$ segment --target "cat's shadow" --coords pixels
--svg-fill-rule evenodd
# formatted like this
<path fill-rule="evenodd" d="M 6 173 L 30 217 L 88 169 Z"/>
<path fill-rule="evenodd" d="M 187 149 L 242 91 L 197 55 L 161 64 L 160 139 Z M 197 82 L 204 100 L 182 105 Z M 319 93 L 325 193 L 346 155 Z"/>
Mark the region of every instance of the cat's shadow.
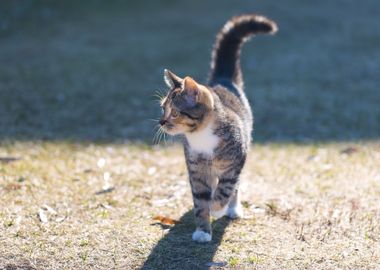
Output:
<path fill-rule="evenodd" d="M 168 233 L 161 239 L 152 250 L 149 256 L 141 267 L 140 269 L 150 270 L 189 269 L 210 269 L 212 265 L 219 266 L 225 265 L 226 261 L 213 261 L 213 258 L 222 240 L 225 229 L 232 221 L 226 217 L 225 217 L 213 222 L 212 226 L 213 230 L 213 238 L 211 242 L 207 243 L 197 243 L 191 240 L 191 235 L 195 228 L 193 212 L 191 209 L 180 218 L 180 222 L 170 229 Z"/>

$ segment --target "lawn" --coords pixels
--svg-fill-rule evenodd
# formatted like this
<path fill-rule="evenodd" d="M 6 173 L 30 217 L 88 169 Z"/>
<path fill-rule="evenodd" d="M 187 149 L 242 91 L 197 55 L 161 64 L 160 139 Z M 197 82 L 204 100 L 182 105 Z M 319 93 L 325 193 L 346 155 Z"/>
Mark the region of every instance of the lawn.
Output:
<path fill-rule="evenodd" d="M 291 269 L 380 269 L 380 106 L 379 75 L 380 65 L 379 2 L 372 0 L 359 4 L 354 0 L 307 3 L 299 0 L 285 1 L 173 1 L 169 0 L 132 2 L 128 1 L 68 1 L 62 2 L 25 0 L 19 3 L 3 1 L 0 15 L 0 269 Z M 194 228 L 191 197 L 181 146 L 172 138 L 153 146 L 155 120 L 161 116 L 155 93 L 164 91 L 163 69 L 168 68 L 182 76 L 190 75 L 200 81 L 206 80 L 212 43 L 216 32 L 230 16 L 247 12 L 265 14 L 279 24 L 280 32 L 275 36 L 255 38 L 244 47 L 242 63 L 247 92 L 255 114 L 254 140 L 242 180 L 245 219 L 234 221 L 224 218 L 213 222 L 214 240 L 208 244 L 193 243 L 190 236 Z M 176 225 L 164 225 L 153 219 L 157 214 L 179 220 Z"/>

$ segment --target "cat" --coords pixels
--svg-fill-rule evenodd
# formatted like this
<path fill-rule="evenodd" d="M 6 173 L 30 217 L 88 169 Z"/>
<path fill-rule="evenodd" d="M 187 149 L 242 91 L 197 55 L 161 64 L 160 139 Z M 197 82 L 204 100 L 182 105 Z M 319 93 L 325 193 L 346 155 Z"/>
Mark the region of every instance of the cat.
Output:
<path fill-rule="evenodd" d="M 217 35 L 212 54 L 211 73 L 207 84 L 201 84 L 188 76 L 181 78 L 168 70 L 164 70 L 164 80 L 170 89 L 161 102 L 163 116 L 159 122 L 163 131 L 170 135 L 183 135 L 184 151 L 193 198 L 196 229 L 192 236 L 193 240 L 199 242 L 209 242 L 212 238 L 210 217 L 220 218 L 225 215 L 233 219 L 243 217 L 243 210 L 240 202 L 239 177 L 245 163 L 251 140 L 251 134 L 253 126 L 253 116 L 250 106 L 243 90 L 243 80 L 240 65 L 240 55 L 242 44 L 254 35 L 263 33 L 274 34 L 277 30 L 276 23 L 262 16 L 251 14 L 233 17 L 227 22 Z"/>

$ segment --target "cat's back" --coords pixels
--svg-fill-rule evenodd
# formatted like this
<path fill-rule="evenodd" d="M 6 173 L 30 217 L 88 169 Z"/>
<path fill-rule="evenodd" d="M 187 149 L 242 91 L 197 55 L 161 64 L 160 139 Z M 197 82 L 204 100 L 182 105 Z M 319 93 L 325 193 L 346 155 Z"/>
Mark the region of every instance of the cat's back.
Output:
<path fill-rule="evenodd" d="M 243 120 L 247 120 L 247 121 L 251 120 L 252 116 L 251 109 L 249 104 L 243 92 L 239 91 L 235 88 L 228 88 L 222 85 L 217 85 L 213 87 L 212 86 L 212 90 L 217 97 L 220 104 L 223 108 L 223 110 L 231 111 L 235 113 Z"/>

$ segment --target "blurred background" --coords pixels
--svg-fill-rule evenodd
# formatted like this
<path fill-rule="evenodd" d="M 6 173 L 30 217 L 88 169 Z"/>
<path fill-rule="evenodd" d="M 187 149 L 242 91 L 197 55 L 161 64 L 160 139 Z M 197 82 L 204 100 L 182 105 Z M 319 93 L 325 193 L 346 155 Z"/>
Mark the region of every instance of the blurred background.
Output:
<path fill-rule="evenodd" d="M 168 68 L 181 76 L 189 75 L 201 82 L 205 82 L 209 71 L 210 54 L 216 33 L 231 16 L 251 12 L 265 15 L 277 22 L 280 30 L 276 36 L 259 36 L 244 46 L 242 62 L 247 94 L 253 107 L 255 118 L 254 140 L 261 143 L 272 142 L 289 142 L 375 140 L 380 138 L 380 19 L 380 2 L 375 0 L 358 1 L 350 0 L 320 1 L 242 1 L 199 1 L 150 0 L 146 1 L 2 1 L 0 5 L 0 140 L 115 141 L 152 142 L 155 122 L 151 120 L 160 118 L 160 111 L 155 95 L 156 91 L 164 92 L 163 69 Z"/>

